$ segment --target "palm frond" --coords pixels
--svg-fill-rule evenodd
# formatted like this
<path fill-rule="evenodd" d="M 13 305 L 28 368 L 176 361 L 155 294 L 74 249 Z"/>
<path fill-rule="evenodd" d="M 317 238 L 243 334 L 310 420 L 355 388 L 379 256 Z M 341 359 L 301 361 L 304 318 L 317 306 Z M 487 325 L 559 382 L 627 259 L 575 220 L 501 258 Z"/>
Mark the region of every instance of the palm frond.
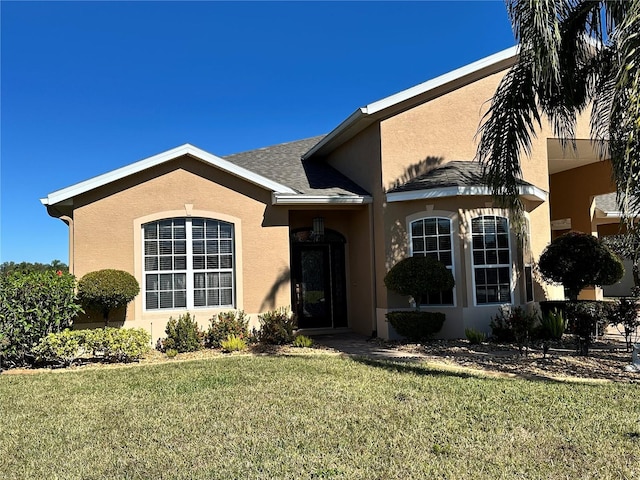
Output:
<path fill-rule="evenodd" d="M 485 167 L 485 180 L 500 203 L 511 209 L 515 216 L 522 212 L 522 204 L 518 196 L 520 182 L 522 175 L 520 164 L 520 152 L 524 151 L 527 155 L 531 153 L 532 140 L 535 136 L 536 128 L 540 126 L 540 116 L 538 112 L 530 62 L 521 54 L 520 60 L 503 78 L 494 96 L 489 109 L 483 118 L 483 122 L 478 131 L 479 138 L 478 159 Z"/>

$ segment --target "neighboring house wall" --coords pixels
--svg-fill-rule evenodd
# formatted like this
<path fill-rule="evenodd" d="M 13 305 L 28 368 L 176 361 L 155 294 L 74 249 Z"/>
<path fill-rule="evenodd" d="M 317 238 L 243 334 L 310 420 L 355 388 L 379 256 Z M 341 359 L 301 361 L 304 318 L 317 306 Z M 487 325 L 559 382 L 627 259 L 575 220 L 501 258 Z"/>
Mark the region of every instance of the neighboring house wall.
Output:
<path fill-rule="evenodd" d="M 591 205 L 593 196 L 608 193 L 615 192 L 616 188 L 612 180 L 611 166 L 609 161 L 594 163 L 577 168 L 553 174 L 550 178 L 550 190 L 551 220 L 571 218 L 571 230 L 587 233 L 593 233 Z"/>
<path fill-rule="evenodd" d="M 134 274 L 142 287 L 142 240 L 141 225 L 148 221 L 174 217 L 207 217 L 235 223 L 235 271 L 236 307 L 250 314 L 259 313 L 261 305 L 285 306 L 290 304 L 290 289 L 288 283 L 278 285 L 278 278 L 289 265 L 289 234 L 287 209 L 272 208 L 270 192 L 186 156 L 88 192 L 75 199 L 74 220 L 74 273 L 79 279 L 87 272 L 105 268 L 121 269 Z M 143 311 L 143 291 L 128 308 L 127 319 L 128 326 L 149 328 L 152 321 L 154 337 L 162 335 L 166 321 L 183 313 L 186 309 Z M 214 313 L 229 308 L 199 308 L 192 311 L 203 326 Z M 279 287 L 273 292 L 268 288 L 274 285 Z"/>

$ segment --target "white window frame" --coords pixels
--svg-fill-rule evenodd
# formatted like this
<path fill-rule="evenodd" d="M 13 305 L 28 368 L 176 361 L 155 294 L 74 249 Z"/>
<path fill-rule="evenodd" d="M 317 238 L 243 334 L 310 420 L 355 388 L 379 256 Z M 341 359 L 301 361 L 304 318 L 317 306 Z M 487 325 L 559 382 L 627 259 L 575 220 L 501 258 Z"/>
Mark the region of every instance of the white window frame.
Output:
<path fill-rule="evenodd" d="M 508 217 L 495 213 L 484 213 L 471 217 L 469 221 L 469 241 L 472 270 L 471 274 L 473 294 L 474 306 L 513 305 L 514 299 L 514 289 L 512 275 L 512 243 L 510 225 Z M 509 256 L 507 264 L 500 263 L 490 264 L 484 264 L 476 265 L 474 255 L 475 250 L 473 243 L 474 237 L 479 235 L 473 233 L 473 221 L 479 219 L 483 219 L 488 217 L 492 217 L 496 219 L 500 218 L 506 220 L 507 230 L 508 252 Z M 509 301 L 485 302 L 478 302 L 477 294 L 476 275 L 476 269 L 490 269 L 492 268 L 498 269 L 501 268 L 508 268 L 509 288 Z M 486 244 L 482 251 L 486 253 Z M 484 230 L 482 236 L 485 237 L 486 233 Z M 498 289 L 501 284 L 498 281 Z"/>
<path fill-rule="evenodd" d="M 142 306 L 144 312 L 164 312 L 180 310 L 229 309 L 236 309 L 237 286 L 236 275 L 237 260 L 236 253 L 236 225 L 232 222 L 215 218 L 203 217 L 172 217 L 147 221 L 141 224 L 140 233 L 141 237 L 142 283 Z M 163 221 L 174 221 L 183 219 L 185 223 L 186 259 L 186 270 L 146 270 L 144 226 L 151 223 L 158 224 Z M 231 225 L 231 248 L 232 266 L 228 268 L 215 268 L 195 269 L 193 265 L 193 220 L 213 221 Z M 146 296 L 147 292 L 147 274 L 174 274 L 176 273 L 186 273 L 186 307 L 156 308 L 147 308 Z M 231 273 L 231 304 L 195 306 L 194 295 L 195 290 L 194 277 L 196 273 L 221 273 Z M 220 236 L 214 240 L 220 240 Z M 206 242 L 206 238 L 202 239 Z"/>
<path fill-rule="evenodd" d="M 448 212 L 431 212 L 431 214 L 427 214 L 421 213 L 416 215 L 412 215 L 407 218 L 407 228 L 409 248 L 409 255 L 414 256 L 413 241 L 413 234 L 412 225 L 414 222 L 432 219 L 438 220 L 440 219 L 448 221 L 450 226 L 450 241 L 451 265 L 446 267 L 451 271 L 455 281 L 456 277 L 455 258 L 455 242 L 454 231 L 457 232 L 457 223 L 454 219 L 452 214 L 448 214 Z M 453 303 L 449 304 L 422 304 L 421 307 L 446 308 L 457 307 L 457 295 L 456 286 L 455 284 L 452 290 L 453 299 Z M 439 258 L 440 249 L 438 245 L 437 253 Z M 422 238 L 425 238 L 424 233 Z"/>

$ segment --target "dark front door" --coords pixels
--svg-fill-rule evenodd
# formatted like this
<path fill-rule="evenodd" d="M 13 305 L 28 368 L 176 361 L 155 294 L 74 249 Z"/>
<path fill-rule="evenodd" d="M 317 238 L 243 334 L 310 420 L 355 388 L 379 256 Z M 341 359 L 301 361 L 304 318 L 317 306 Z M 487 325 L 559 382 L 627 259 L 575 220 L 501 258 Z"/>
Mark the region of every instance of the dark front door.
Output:
<path fill-rule="evenodd" d="M 344 261 L 344 245 L 340 243 L 293 243 L 292 248 L 292 272 L 293 304 L 298 317 L 298 328 L 333 328 L 347 325 L 346 312 L 346 299 Z"/>

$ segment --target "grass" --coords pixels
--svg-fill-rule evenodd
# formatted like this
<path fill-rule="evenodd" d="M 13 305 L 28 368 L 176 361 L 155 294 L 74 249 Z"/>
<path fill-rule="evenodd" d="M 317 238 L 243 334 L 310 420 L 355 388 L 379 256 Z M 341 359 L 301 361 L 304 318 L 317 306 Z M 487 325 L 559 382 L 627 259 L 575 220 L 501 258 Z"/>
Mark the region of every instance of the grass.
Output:
<path fill-rule="evenodd" d="M 423 365 L 359 360 L 319 355 L 315 356 L 237 356 L 145 366 L 0 376 L 0 471 L 5 479 L 102 479 L 106 478 L 223 479 L 290 479 L 525 478 L 637 478 L 640 473 L 637 454 L 640 444 L 640 404 L 636 384 L 579 384 L 478 377 L 431 369 Z"/>

